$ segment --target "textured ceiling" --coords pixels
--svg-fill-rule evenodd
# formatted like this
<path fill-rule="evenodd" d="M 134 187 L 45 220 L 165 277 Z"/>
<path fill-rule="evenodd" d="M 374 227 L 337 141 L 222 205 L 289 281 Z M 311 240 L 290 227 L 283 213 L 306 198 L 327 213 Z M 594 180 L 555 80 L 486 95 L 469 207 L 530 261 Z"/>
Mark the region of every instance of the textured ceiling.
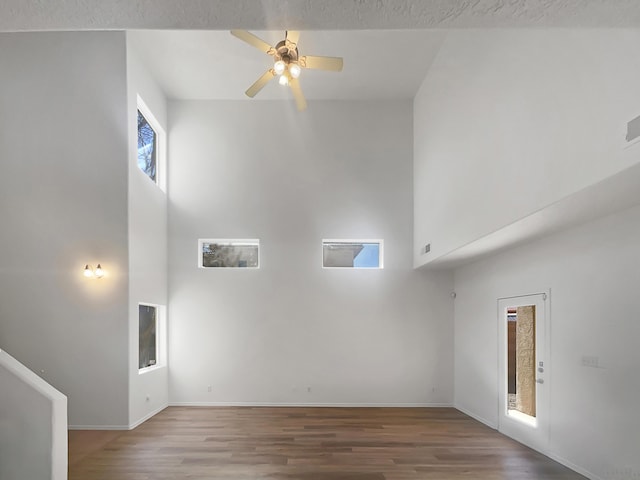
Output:
<path fill-rule="evenodd" d="M 344 57 L 344 70 L 338 73 L 304 69 L 300 79 L 302 89 L 307 99 L 413 99 L 445 35 L 443 31 L 423 30 L 369 30 L 365 31 L 302 31 L 299 46 L 300 54 L 338 56 Z M 185 31 L 146 30 L 128 32 L 129 40 L 143 62 L 170 99 L 245 99 L 244 91 L 273 64 L 273 58 L 239 40 L 227 31 Z M 272 99 L 291 98 L 290 89 L 281 87 L 274 78 L 258 95 L 258 99 Z M 273 46 L 284 37 L 284 31 L 252 31 Z"/>
<path fill-rule="evenodd" d="M 19 0 L 1 0 L 0 5 L 0 31 L 33 30 L 123 29 L 192 29 L 227 30 L 233 28 L 268 30 L 297 29 L 301 30 L 362 29 L 477 28 L 502 27 L 640 27 L 640 1 L 636 0 L 287 0 Z"/>
<path fill-rule="evenodd" d="M 243 91 L 271 65 L 267 56 L 235 39 L 227 31 L 233 28 L 248 29 L 274 43 L 285 29 L 303 30 L 299 46 L 303 54 L 341 56 L 345 58 L 345 70 L 339 74 L 319 71 L 305 71 L 301 80 L 303 90 L 308 99 L 333 99 L 412 98 L 437 52 L 446 29 L 459 28 L 572 27 L 640 27 L 640 0 L 0 0 L 0 31 L 77 30 L 141 30 L 130 33 L 132 41 L 150 70 L 170 98 L 211 99 L 243 99 Z M 262 99 L 288 98 L 290 92 L 271 82 L 258 96 Z"/>

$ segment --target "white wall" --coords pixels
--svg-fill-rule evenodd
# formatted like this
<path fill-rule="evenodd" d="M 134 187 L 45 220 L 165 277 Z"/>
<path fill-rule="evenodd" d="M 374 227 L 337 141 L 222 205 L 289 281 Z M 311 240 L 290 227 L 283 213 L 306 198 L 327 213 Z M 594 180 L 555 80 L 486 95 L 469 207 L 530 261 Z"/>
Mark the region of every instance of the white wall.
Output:
<path fill-rule="evenodd" d="M 494 426 L 497 422 L 497 351 L 497 298 L 534 293 L 550 288 L 551 326 L 550 337 L 551 357 L 547 364 L 547 382 L 550 399 L 550 453 L 595 478 L 635 478 L 640 472 L 640 462 L 637 455 L 640 442 L 640 418 L 637 409 L 640 404 L 640 350 L 637 345 L 640 333 L 636 302 L 640 280 L 640 207 L 636 207 L 458 269 L 455 274 L 455 405 Z M 598 356 L 600 368 L 583 367 L 582 356 Z"/>
<path fill-rule="evenodd" d="M 0 435 L 0 478 L 4 480 L 30 479 L 35 480 L 67 480 L 67 398 L 4 351 L 0 350 Z"/>
<path fill-rule="evenodd" d="M 452 275 L 423 273 L 412 269 L 412 113 L 411 102 L 311 102 L 304 115 L 295 111 L 293 103 L 257 101 L 231 102 L 170 102 L 169 249 L 170 403 L 450 404 L 452 397 Z M 261 268 L 256 270 L 206 270 L 197 268 L 197 238 L 259 238 L 261 242 Z M 384 238 L 386 267 L 382 270 L 322 270 L 321 238 Z"/>
<path fill-rule="evenodd" d="M 25 33 L 0 35 L 0 239 L 0 346 L 68 396 L 69 422 L 73 425 L 128 425 L 127 380 L 128 353 L 127 302 L 127 129 L 125 36 L 122 32 L 85 33 Z M 101 263 L 108 275 L 100 280 L 87 280 L 82 274 L 85 263 Z"/>
<path fill-rule="evenodd" d="M 137 165 L 137 99 L 139 95 L 162 129 L 167 132 L 166 98 L 144 66 L 143 61 L 128 38 L 127 52 L 129 146 L 129 322 L 129 425 L 134 427 L 168 405 L 168 376 L 165 356 L 161 367 L 139 374 L 138 364 L 139 340 L 139 303 L 167 306 L 167 200 L 165 192 L 142 172 Z M 162 344 L 166 344 L 166 330 L 160 327 L 157 333 Z M 159 164 L 158 175 L 166 177 L 165 164 Z M 166 143 L 159 148 L 166 147 Z"/>
<path fill-rule="evenodd" d="M 640 38 L 639 30 L 514 30 L 486 31 L 468 30 L 449 32 L 415 99 L 414 108 L 414 187 L 415 191 L 414 264 L 421 265 L 503 227 L 638 162 L 623 149 L 627 122 L 640 114 L 640 58 L 634 53 Z M 420 255 L 420 248 L 431 242 L 431 254 Z"/>

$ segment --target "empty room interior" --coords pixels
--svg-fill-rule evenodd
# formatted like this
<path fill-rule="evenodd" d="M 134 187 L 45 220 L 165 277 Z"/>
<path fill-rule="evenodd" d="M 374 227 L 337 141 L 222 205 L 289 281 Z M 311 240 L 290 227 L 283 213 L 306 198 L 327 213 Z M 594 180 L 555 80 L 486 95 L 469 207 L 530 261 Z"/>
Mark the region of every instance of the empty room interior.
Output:
<path fill-rule="evenodd" d="M 640 288 L 640 3 L 605 1 L 393 0 L 129 2 L 6 0 L 0 10 L 0 480 L 270 479 L 275 480 L 561 479 L 640 480 L 640 321 L 634 298 Z"/>

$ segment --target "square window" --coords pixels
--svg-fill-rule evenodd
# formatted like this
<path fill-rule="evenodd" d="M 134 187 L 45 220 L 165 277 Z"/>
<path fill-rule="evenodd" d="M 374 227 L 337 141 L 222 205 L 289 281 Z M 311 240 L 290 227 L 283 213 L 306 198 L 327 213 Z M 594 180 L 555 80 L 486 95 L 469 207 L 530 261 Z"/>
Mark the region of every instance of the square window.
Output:
<path fill-rule="evenodd" d="M 383 268 L 383 244 L 382 240 L 323 240 L 323 268 L 362 268 L 379 269 Z"/>
<path fill-rule="evenodd" d="M 139 370 L 157 365 L 158 361 L 158 306 L 139 304 Z"/>
<path fill-rule="evenodd" d="M 137 155 L 137 160 L 138 166 L 142 172 L 146 174 L 155 183 L 157 183 L 158 145 L 158 136 L 156 131 L 151 125 L 145 116 L 138 109 L 137 114 L 137 132 L 138 136 Z"/>
<path fill-rule="evenodd" d="M 259 268 L 259 240 L 255 239 L 243 239 L 239 240 L 225 239 L 201 239 L 198 243 L 198 266 L 202 268 Z"/>

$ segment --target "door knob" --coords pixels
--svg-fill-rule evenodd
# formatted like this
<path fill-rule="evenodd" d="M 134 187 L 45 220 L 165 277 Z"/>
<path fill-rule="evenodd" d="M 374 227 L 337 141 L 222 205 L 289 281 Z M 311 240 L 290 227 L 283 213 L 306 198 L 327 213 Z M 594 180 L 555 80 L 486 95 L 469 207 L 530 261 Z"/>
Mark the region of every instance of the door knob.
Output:
<path fill-rule="evenodd" d="M 544 380 L 540 378 L 541 379 L 537 379 L 536 382 L 539 384 L 543 384 L 544 382 Z"/>

